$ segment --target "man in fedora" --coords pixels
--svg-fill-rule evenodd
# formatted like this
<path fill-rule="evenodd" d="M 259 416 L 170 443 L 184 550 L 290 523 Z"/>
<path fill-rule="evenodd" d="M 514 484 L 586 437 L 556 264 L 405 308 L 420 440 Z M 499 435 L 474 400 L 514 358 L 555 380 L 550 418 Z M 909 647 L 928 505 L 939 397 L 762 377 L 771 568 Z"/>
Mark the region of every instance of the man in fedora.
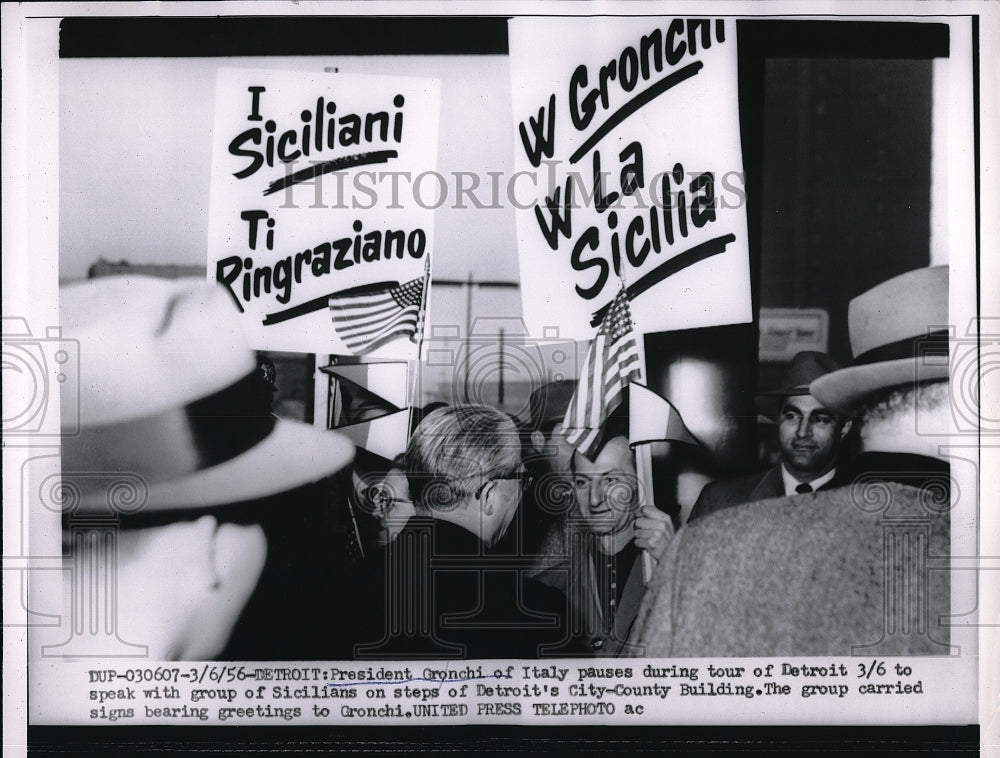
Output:
<path fill-rule="evenodd" d="M 777 415 L 780 462 L 765 472 L 706 484 L 692 509 L 689 522 L 717 511 L 746 503 L 772 498 L 813 492 L 836 485 L 838 454 L 852 424 L 850 419 L 835 414 L 811 394 L 809 388 L 811 382 L 840 368 L 839 364 L 823 352 L 801 351 L 793 358 L 779 388 L 760 393 L 763 398 L 778 401 L 768 408 L 770 415 Z"/>
<path fill-rule="evenodd" d="M 281 496 L 335 472 L 351 461 L 352 447 L 341 435 L 273 417 L 260 403 L 257 361 L 245 342 L 235 310 L 224 290 L 199 280 L 168 280 L 129 276 L 95 280 L 63 288 L 60 296 L 62 335 L 79 343 L 79 364 L 70 366 L 62 402 L 77 405 L 80 431 L 66 434 L 62 448 L 63 487 L 68 494 L 62 529 L 72 569 L 67 589 L 74 630 L 101 628 L 108 632 L 102 639 L 71 639 L 60 652 L 70 656 L 90 645 L 91 654 L 116 654 L 106 646 L 126 645 L 154 660 L 209 660 L 222 652 L 262 573 L 269 546 L 259 519 Z"/>
<path fill-rule="evenodd" d="M 569 476 L 569 464 L 573 449 L 563 433 L 562 422 L 576 386 L 576 380 L 558 380 L 543 385 L 531 392 L 529 399 L 529 419 L 522 427 L 523 461 L 533 480 L 525 493 L 523 505 L 502 546 L 507 551 L 533 556 L 540 567 L 547 565 L 565 555 L 565 519 L 573 504 Z"/>
<path fill-rule="evenodd" d="M 952 427 L 947 379 L 948 267 L 932 267 L 900 274 L 855 298 L 849 306 L 849 327 L 854 365 L 821 376 L 810 384 L 811 395 L 834 413 L 860 407 L 862 452 L 851 464 L 843 487 L 758 503 L 752 508 L 732 508 L 682 527 L 660 559 L 655 584 L 645 598 L 633 639 L 640 644 L 640 655 L 653 657 L 823 655 L 917 655 L 949 653 L 950 474 L 941 450 L 948 444 Z"/>
<path fill-rule="evenodd" d="M 577 385 L 576 380 L 560 380 L 545 384 L 532 392 L 529 399 L 530 425 L 529 441 L 531 456 L 525 456 L 535 462 L 536 474 L 564 474 L 568 471 L 573 449 L 564 436 L 562 426 L 566 411 Z"/>

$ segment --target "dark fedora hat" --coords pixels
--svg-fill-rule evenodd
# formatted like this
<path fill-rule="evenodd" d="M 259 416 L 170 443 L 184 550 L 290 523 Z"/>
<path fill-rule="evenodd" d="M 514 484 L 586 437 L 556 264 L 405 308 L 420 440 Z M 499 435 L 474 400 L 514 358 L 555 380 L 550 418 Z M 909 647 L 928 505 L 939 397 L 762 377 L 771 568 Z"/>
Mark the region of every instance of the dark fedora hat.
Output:
<path fill-rule="evenodd" d="M 827 354 L 816 351 L 801 351 L 794 356 L 783 377 L 779 387 L 759 392 L 761 410 L 765 415 L 774 416 L 781 410 L 778 406 L 782 398 L 810 394 L 810 384 L 817 378 L 841 369 L 841 365 Z"/>
<path fill-rule="evenodd" d="M 538 430 L 545 426 L 547 422 L 557 421 L 562 422 L 577 386 L 577 380 L 568 379 L 548 383 L 538 388 L 531 393 L 529 400 L 530 426 L 531 430 Z"/>

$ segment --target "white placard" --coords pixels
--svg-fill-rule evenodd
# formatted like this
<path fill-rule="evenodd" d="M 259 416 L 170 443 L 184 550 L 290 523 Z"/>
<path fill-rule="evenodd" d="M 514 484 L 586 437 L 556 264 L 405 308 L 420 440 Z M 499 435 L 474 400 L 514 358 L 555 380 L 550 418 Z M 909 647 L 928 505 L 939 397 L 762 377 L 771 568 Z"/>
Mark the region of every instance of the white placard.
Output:
<path fill-rule="evenodd" d="M 736 38 L 734 21 L 657 18 L 516 19 L 510 22 L 509 33 L 515 136 L 515 168 L 527 178 L 519 184 L 517 226 L 525 318 L 532 333 L 558 326 L 561 337 L 590 338 L 602 310 L 624 284 L 628 286 L 634 323 L 641 333 L 746 322 L 751 319 L 747 237 L 738 108 Z"/>
<path fill-rule="evenodd" d="M 246 330 L 254 348 L 301 352 L 417 358 L 414 335 L 433 243 L 434 211 L 403 195 L 386 204 L 374 191 L 382 175 L 419 176 L 436 168 L 440 83 L 433 79 L 221 68 L 217 75 L 208 250 L 208 277 L 223 283 L 245 315 Z M 359 287 L 369 288 L 368 297 L 384 299 L 369 313 L 370 300 L 356 295 Z"/>

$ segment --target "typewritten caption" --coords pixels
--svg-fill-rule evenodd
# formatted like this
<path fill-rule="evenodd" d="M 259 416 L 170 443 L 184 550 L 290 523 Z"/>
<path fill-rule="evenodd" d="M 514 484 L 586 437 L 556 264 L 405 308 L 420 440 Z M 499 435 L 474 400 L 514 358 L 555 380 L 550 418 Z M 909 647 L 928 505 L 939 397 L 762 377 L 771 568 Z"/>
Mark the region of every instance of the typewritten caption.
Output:
<path fill-rule="evenodd" d="M 807 659 L 655 661 L 470 662 L 420 662 L 404 664 L 208 663 L 94 667 L 79 665 L 73 677 L 73 686 L 63 688 L 65 715 L 77 723 L 348 723 L 358 720 L 392 723 L 402 720 L 425 719 L 454 722 L 603 718 L 609 721 L 627 721 L 679 708 L 732 709 L 732 703 L 752 701 L 765 708 L 782 703 L 799 709 L 805 705 L 854 700 L 870 707 L 872 700 L 927 697 L 934 674 L 922 670 L 929 662 L 918 659 Z"/>

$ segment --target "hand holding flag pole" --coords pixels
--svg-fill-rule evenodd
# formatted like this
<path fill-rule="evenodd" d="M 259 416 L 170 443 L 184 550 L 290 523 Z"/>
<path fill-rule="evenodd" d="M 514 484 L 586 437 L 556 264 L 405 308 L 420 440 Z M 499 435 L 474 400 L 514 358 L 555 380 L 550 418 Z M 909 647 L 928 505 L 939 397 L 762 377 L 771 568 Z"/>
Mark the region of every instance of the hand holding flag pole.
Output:
<path fill-rule="evenodd" d="M 677 410 L 667 401 L 642 384 L 645 364 L 643 342 L 635 336 L 626 288 L 624 284 L 605 312 L 596 336 L 590 347 L 579 382 L 564 419 L 564 432 L 569 443 L 583 455 L 592 459 L 598 449 L 605 423 L 623 401 L 625 389 L 629 387 L 629 431 L 630 445 L 635 452 L 640 492 L 652 493 L 652 464 L 651 451 L 646 443 L 657 441 L 672 441 L 695 445 L 700 444 L 687 429 Z M 652 506 L 643 505 L 643 515 L 637 521 L 648 525 L 650 529 L 673 535 L 673 526 L 667 517 Z M 652 574 L 653 558 L 648 550 L 643 551 L 644 579 L 648 582 Z"/>
<path fill-rule="evenodd" d="M 636 451 L 637 463 L 647 459 L 650 468 L 652 457 L 649 443 L 662 441 L 675 442 L 696 446 L 700 444 L 687 428 L 677 409 L 668 401 L 642 384 L 632 383 L 630 387 L 629 422 L 630 447 Z M 674 533 L 673 526 L 667 514 L 651 505 L 644 505 L 635 525 L 645 541 L 651 542 L 644 552 L 644 575 L 647 581 L 651 575 L 654 559 L 664 546 L 659 543 L 660 535 L 664 533 L 670 538 Z"/>

